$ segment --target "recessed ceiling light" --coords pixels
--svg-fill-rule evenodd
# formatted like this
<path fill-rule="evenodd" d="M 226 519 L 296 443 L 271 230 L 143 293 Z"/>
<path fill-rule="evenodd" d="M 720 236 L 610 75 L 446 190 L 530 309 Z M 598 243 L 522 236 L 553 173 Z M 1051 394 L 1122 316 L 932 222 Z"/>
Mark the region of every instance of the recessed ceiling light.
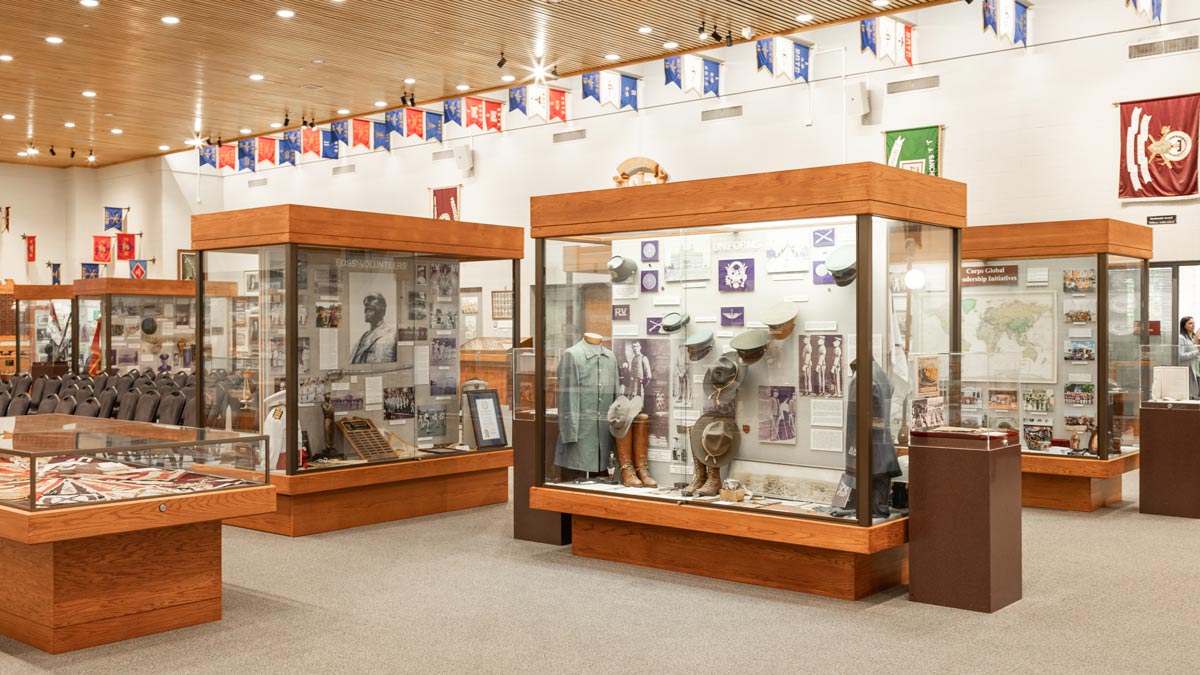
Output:
<path fill-rule="evenodd" d="M 873 0 L 872 2 L 873 6 L 880 8 L 885 7 L 890 4 L 890 0 Z"/>
<path fill-rule="evenodd" d="M 45 38 L 45 42 L 52 44 L 61 44 L 64 40 L 60 37 L 54 36 L 50 36 Z"/>
<path fill-rule="evenodd" d="M 511 82 L 515 80 L 515 76 L 506 74 L 501 77 L 502 82 Z"/>
<path fill-rule="evenodd" d="M 0 119 L 7 120 L 15 120 L 15 115 L 11 114 L 3 114 L 0 118 Z"/>
<path fill-rule="evenodd" d="M 466 84 L 460 84 L 455 87 L 459 91 L 466 91 L 470 89 L 470 86 Z"/>
<path fill-rule="evenodd" d="M 295 16 L 295 12 L 291 10 L 287 9 L 281 9 L 276 12 L 277 16 L 284 18 L 291 18 Z"/>
<path fill-rule="evenodd" d="M 343 109 L 338 109 L 337 112 L 340 115 L 346 115 L 350 113 L 350 109 L 341 108 Z"/>
<path fill-rule="evenodd" d="M 616 61 L 620 59 L 619 55 L 615 53 L 606 54 L 604 58 L 610 61 Z"/>
<path fill-rule="evenodd" d="M 119 128 L 115 128 L 111 130 L 111 134 L 112 133 L 116 135 L 119 135 L 123 133 L 123 130 Z"/>
<path fill-rule="evenodd" d="M 85 97 L 92 98 L 96 96 L 96 92 L 90 90 L 86 90 L 80 93 Z"/>
<path fill-rule="evenodd" d="M 30 156 L 35 156 L 39 154 L 41 152 L 36 148 L 31 145 L 28 149 L 27 152 Z"/>
<path fill-rule="evenodd" d="M 67 122 L 63 125 L 67 128 L 73 128 L 76 126 L 75 123 L 71 122 Z"/>
<path fill-rule="evenodd" d="M 639 33 L 644 34 L 649 34 L 653 32 L 653 27 L 646 25 L 648 26 L 641 26 L 638 30 Z"/>
<path fill-rule="evenodd" d="M 165 16 L 161 18 L 162 22 L 169 25 L 175 25 L 180 23 L 180 18 L 173 16 Z"/>
<path fill-rule="evenodd" d="M 13 56 L 6 54 L 0 54 L 0 61 L 8 62 L 13 60 Z"/>
<path fill-rule="evenodd" d="M 257 81 L 262 81 L 264 78 L 263 74 L 255 73 L 248 76 L 250 80 Z"/>
<path fill-rule="evenodd" d="M 375 101 L 374 104 L 377 107 L 385 107 L 388 105 L 386 101 Z"/>
<path fill-rule="evenodd" d="M 270 124 L 271 129 L 272 128 L 280 128 L 283 126 L 282 123 L 276 122 Z"/>
<path fill-rule="evenodd" d="M 814 18 L 812 14 L 802 13 L 795 16 L 795 20 L 802 23 L 812 21 Z"/>
<path fill-rule="evenodd" d="M 161 151 L 166 151 L 170 150 L 170 146 L 166 145 L 161 145 L 157 148 Z"/>
<path fill-rule="evenodd" d="M 413 78 L 406 78 L 404 81 L 405 84 L 411 85 L 416 83 L 416 80 Z"/>
<path fill-rule="evenodd" d="M 19 151 L 16 156 L 23 157 L 29 156 L 27 155 L 29 154 L 25 151 Z"/>
<path fill-rule="evenodd" d="M 80 5 L 87 7 L 95 7 L 100 5 L 99 0 L 80 0 Z"/>
<path fill-rule="evenodd" d="M 672 41 L 664 42 L 662 46 L 665 49 L 671 50 L 675 49 L 679 47 L 679 43 Z"/>
<path fill-rule="evenodd" d="M 248 134 L 252 133 L 252 130 L 248 128 L 243 128 L 238 131 L 242 134 Z"/>

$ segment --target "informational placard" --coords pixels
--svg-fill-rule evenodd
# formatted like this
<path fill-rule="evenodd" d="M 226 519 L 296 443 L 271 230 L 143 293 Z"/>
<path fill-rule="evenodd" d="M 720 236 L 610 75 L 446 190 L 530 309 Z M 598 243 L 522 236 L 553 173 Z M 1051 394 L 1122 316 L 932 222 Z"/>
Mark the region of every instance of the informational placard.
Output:
<path fill-rule="evenodd" d="M 1019 282 L 1019 265 L 979 265 L 971 266 L 963 265 L 961 271 L 961 281 L 963 286 L 1017 286 Z"/>

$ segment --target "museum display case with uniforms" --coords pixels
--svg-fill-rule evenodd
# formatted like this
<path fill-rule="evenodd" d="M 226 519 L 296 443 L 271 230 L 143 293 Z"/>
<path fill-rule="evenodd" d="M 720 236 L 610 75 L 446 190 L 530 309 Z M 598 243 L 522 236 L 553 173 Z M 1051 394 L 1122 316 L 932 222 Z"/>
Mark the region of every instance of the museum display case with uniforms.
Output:
<path fill-rule="evenodd" d="M 519 316 L 485 322 L 479 296 L 464 304 L 459 292 L 463 275 L 486 279 L 493 288 L 515 288 L 523 246 L 520 228 L 290 205 L 194 216 L 191 247 L 199 251 L 198 279 L 237 286 L 227 314 L 224 301 L 201 293 L 200 311 L 204 328 L 201 382 L 208 422 L 258 430 L 271 438 L 271 453 L 262 459 L 280 493 L 279 511 L 268 516 L 235 520 L 231 524 L 295 536 L 506 501 L 511 451 L 510 354 L 495 360 L 496 349 L 509 349 Z M 488 357 L 488 369 L 470 368 L 477 377 L 466 377 L 459 355 L 471 333 Z"/>
<path fill-rule="evenodd" d="M 52 377 L 67 374 L 77 360 L 77 333 L 75 299 L 73 287 L 69 285 L 15 285 L 13 294 L 16 332 L 15 348 L 16 360 L 16 372 L 27 373 L 36 378 L 45 375 Z"/>
<path fill-rule="evenodd" d="M 999 392 L 1017 396 L 1012 405 L 995 403 L 988 392 L 976 412 L 985 426 L 1018 430 L 1022 435 L 1023 505 L 1090 512 L 1122 500 L 1121 475 L 1139 468 L 1140 431 L 1139 407 L 1144 380 L 1140 349 L 1147 339 L 1146 302 L 1147 261 L 1153 254 L 1153 233 L 1150 227 L 1106 219 L 971 227 L 963 232 L 961 332 L 963 352 L 1017 352 L 1022 356 L 1017 379 L 996 383 Z M 971 368 L 963 369 L 962 387 L 979 387 Z"/>
<path fill-rule="evenodd" d="M 0 417 L 0 562 L 8 581 L 0 591 L 0 633 L 54 654 L 221 619 L 221 520 L 271 511 L 275 508 L 275 489 L 267 484 L 266 471 L 254 471 L 255 459 L 266 451 L 265 437 L 230 432 L 42 413 L 32 417 Z M 221 474 L 221 469 L 243 471 L 239 478 Z"/>
<path fill-rule="evenodd" d="M 538 254 L 534 449 L 519 473 L 532 475 L 531 508 L 568 515 L 570 530 L 550 519 L 527 538 L 548 541 L 561 529 L 570 537 L 574 553 L 845 598 L 858 598 L 901 582 L 907 527 L 904 508 L 892 506 L 892 481 L 899 477 L 906 405 L 917 392 L 908 375 L 910 351 L 949 351 L 957 343 L 951 308 L 957 305 L 958 230 L 965 226 L 965 185 L 874 164 L 856 164 L 533 198 L 532 231 Z"/>

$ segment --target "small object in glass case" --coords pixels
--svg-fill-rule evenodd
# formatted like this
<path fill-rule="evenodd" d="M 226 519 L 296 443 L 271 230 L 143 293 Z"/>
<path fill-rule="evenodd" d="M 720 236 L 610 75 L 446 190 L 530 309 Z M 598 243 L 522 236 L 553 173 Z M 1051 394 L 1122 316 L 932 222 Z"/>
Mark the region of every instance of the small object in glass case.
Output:
<path fill-rule="evenodd" d="M 158 325 L 156 319 L 149 317 L 142 319 L 141 326 L 141 330 L 144 335 L 152 335 L 157 332 Z"/>
<path fill-rule="evenodd" d="M 675 312 L 671 312 L 662 317 L 660 327 L 662 333 L 675 333 L 682 329 L 690 323 L 691 318 L 687 313 Z"/>
<path fill-rule="evenodd" d="M 735 420 L 725 416 L 711 413 L 707 413 L 699 417 L 690 432 L 692 453 L 707 467 L 712 468 L 729 464 L 736 454 L 740 441 L 740 437 Z M 720 483 L 719 478 L 715 482 Z"/>
<path fill-rule="evenodd" d="M 709 330 L 702 330 L 694 333 L 687 338 L 685 345 L 688 352 L 688 357 L 690 361 L 699 361 L 705 358 L 711 351 L 715 343 L 713 332 Z"/>
<path fill-rule="evenodd" d="M 783 340 L 790 336 L 794 329 L 797 313 L 794 303 L 786 302 L 775 305 L 766 311 L 763 317 L 763 321 L 769 328 L 771 336 L 776 340 Z"/>
<path fill-rule="evenodd" d="M 659 280 L 658 271 L 654 270 L 646 270 L 641 272 L 641 289 L 646 292 L 655 292 L 659 291 Z"/>
<path fill-rule="evenodd" d="M 771 343 L 772 337 L 769 331 L 761 329 L 752 329 L 735 336 L 728 345 L 736 351 L 744 364 L 750 365 L 756 363 L 765 355 L 767 346 Z"/>
<path fill-rule="evenodd" d="M 857 254 L 856 247 L 852 245 L 845 245 L 831 251 L 824 265 L 837 286 L 842 287 L 848 286 L 855 281 L 857 275 L 856 264 Z"/>
<path fill-rule="evenodd" d="M 641 243 L 641 260 L 644 262 L 659 262 L 659 242 L 656 240 L 648 240 Z"/>
<path fill-rule="evenodd" d="M 612 282 L 617 283 L 625 282 L 637 272 L 638 266 L 634 260 L 621 256 L 613 256 L 608 262 L 607 266 Z"/>
<path fill-rule="evenodd" d="M 708 399 L 717 405 L 733 401 L 736 395 L 736 391 L 746 376 L 746 371 L 737 363 L 727 356 L 722 356 L 715 364 L 706 371 L 703 382 Z"/>
<path fill-rule="evenodd" d="M 641 413 L 643 405 L 643 399 L 639 396 L 627 397 L 621 394 L 608 409 L 607 416 L 611 435 L 617 439 L 623 438 L 627 435 L 635 417 Z"/>

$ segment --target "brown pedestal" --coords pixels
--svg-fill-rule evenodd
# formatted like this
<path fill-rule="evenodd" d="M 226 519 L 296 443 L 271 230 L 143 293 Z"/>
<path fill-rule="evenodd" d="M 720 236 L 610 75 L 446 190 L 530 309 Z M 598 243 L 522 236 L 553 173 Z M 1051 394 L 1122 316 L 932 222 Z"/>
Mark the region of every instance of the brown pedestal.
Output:
<path fill-rule="evenodd" d="M 512 449 L 452 456 L 292 475 L 271 475 L 272 484 L 279 490 L 275 512 L 226 520 L 225 524 L 294 537 L 508 502 L 508 470 L 513 460 Z"/>
<path fill-rule="evenodd" d="M 534 488 L 530 493 L 533 506 L 572 514 L 572 552 L 576 555 L 837 598 L 855 600 L 903 583 L 906 555 L 904 518 L 869 528 L 754 512 L 577 492 L 566 489 Z"/>
<path fill-rule="evenodd" d="M 910 599 L 914 601 L 982 612 L 993 612 L 1022 598 L 1021 535 L 1021 451 L 1014 435 L 1009 444 L 991 449 L 967 449 L 963 447 L 934 447 L 934 440 L 914 437 L 909 449 L 910 514 L 909 577 Z"/>
<path fill-rule="evenodd" d="M 1116 456 L 1106 460 L 1031 454 L 1022 454 L 1022 506 L 1089 512 L 1120 502 L 1123 498 L 1122 475 L 1139 468 L 1140 453 L 1135 451 Z"/>
<path fill-rule="evenodd" d="M 1200 518 L 1200 492 L 1196 486 L 1200 484 L 1200 450 L 1197 446 L 1197 440 L 1200 436 L 1200 406 L 1147 403 L 1141 409 L 1141 458 L 1139 509 L 1141 513 L 1192 518 Z"/>
<path fill-rule="evenodd" d="M 513 491 L 514 510 L 513 527 L 513 536 L 517 539 L 555 545 L 563 545 L 571 542 L 571 520 L 569 515 L 556 512 L 535 509 L 530 507 L 530 489 L 537 484 L 536 474 L 543 459 L 536 452 L 536 423 L 531 412 L 529 417 L 515 417 L 513 423 L 514 448 Z M 557 437 L 557 421 L 552 418 L 547 420 L 548 447 L 553 447 L 553 442 Z M 553 465 L 541 467 L 543 471 L 553 472 Z M 546 454 L 552 462 L 553 452 Z"/>

